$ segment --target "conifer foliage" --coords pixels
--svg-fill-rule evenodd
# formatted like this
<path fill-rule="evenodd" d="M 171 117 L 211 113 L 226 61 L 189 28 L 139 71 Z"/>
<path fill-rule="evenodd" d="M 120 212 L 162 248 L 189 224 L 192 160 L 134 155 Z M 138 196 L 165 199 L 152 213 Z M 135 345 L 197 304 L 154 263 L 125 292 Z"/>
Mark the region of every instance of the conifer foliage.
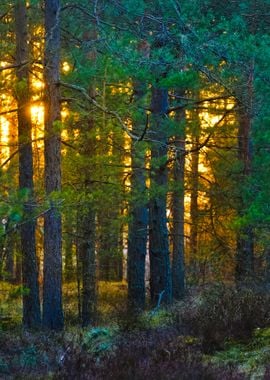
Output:
<path fill-rule="evenodd" d="M 248 285 L 260 282 L 269 282 L 270 265 L 269 234 L 269 96 L 269 17 L 270 4 L 268 0 L 247 0 L 222 3 L 212 0 L 170 0 L 98 1 L 34 0 L 0 4 L 0 48 L 2 53 L 0 65 L 0 198 L 0 280 L 21 282 L 23 299 L 23 324 L 28 328 L 43 327 L 60 331 L 64 326 L 64 309 L 69 310 L 62 300 L 63 280 L 77 293 L 78 320 L 84 327 L 93 324 L 98 319 L 99 295 L 98 288 L 107 281 L 122 281 L 127 288 L 127 310 L 136 315 L 148 307 L 156 309 L 184 298 L 186 285 L 203 284 L 222 280 Z"/>

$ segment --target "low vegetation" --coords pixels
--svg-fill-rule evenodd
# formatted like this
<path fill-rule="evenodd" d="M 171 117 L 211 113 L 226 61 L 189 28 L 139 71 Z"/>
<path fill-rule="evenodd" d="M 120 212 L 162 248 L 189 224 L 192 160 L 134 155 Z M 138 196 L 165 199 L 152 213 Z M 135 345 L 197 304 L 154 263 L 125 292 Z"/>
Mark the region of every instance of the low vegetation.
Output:
<path fill-rule="evenodd" d="M 127 314 L 119 305 L 123 306 L 127 288 L 124 283 L 104 283 L 99 286 L 100 305 L 96 325 L 86 329 L 79 328 L 74 320 L 76 313 L 76 294 L 71 292 L 72 287 L 68 285 L 64 286 L 67 308 L 68 325 L 64 332 L 28 332 L 21 329 L 19 320 L 20 310 L 20 291 L 14 286 L 1 283 L 0 374 L 0 378 L 9 379 L 100 379 L 133 379 L 138 380 L 148 378 L 169 379 L 266 379 L 270 370 L 268 363 L 270 358 L 270 304 L 269 295 L 263 289 L 237 288 L 230 286 L 215 285 L 204 289 L 193 289 L 185 299 L 169 309 L 149 310 L 135 317 Z M 5 320 L 5 310 L 13 311 Z"/>

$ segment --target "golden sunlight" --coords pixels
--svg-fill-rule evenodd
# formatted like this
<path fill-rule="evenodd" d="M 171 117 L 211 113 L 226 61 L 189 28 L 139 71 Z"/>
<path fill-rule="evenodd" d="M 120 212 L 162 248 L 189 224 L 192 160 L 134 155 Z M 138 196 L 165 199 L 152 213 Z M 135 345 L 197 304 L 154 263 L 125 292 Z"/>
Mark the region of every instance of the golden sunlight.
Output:
<path fill-rule="evenodd" d="M 44 106 L 41 102 L 39 105 L 35 105 L 37 104 L 31 106 L 31 118 L 34 125 L 38 125 L 39 126 L 43 124 L 44 122 Z"/>
<path fill-rule="evenodd" d="M 0 130 L 1 136 L 1 163 L 2 163 L 8 158 L 10 153 L 9 142 L 10 123 L 5 117 L 1 116 L 0 117 L 0 126 L 1 132 Z"/>
<path fill-rule="evenodd" d="M 64 73 L 68 73 L 71 69 L 71 67 L 67 61 L 64 61 L 62 64 L 62 70 Z"/>

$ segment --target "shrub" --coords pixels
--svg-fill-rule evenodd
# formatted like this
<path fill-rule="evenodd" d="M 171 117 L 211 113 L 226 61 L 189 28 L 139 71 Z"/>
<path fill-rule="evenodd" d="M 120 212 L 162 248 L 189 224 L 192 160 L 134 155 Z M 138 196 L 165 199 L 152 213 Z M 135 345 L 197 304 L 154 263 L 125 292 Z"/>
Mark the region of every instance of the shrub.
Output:
<path fill-rule="evenodd" d="M 114 337 L 115 333 L 116 332 L 111 329 L 103 327 L 98 328 L 97 326 L 97 328 L 93 328 L 86 332 L 83 337 L 82 346 L 87 352 L 99 357 L 104 355 L 114 348 Z"/>
<path fill-rule="evenodd" d="M 63 364 L 56 377 L 57 379 L 62 380 L 75 378 L 97 380 L 143 380 L 148 379 L 173 380 L 184 379 L 201 380 L 213 380 L 219 378 L 225 380 L 236 380 L 245 379 L 242 375 L 238 373 L 234 367 L 228 368 L 215 366 L 208 364 L 204 364 L 203 358 L 198 340 L 191 337 L 178 336 L 176 329 L 171 328 L 160 328 L 155 330 L 139 331 L 122 335 L 118 342 L 117 347 L 113 355 L 108 356 L 97 363 L 93 358 L 93 356 L 83 350 L 74 350 L 68 354 Z"/>
<path fill-rule="evenodd" d="M 230 339 L 237 339 L 244 340 L 251 337 L 254 328 L 268 326 L 270 319 L 270 296 L 262 291 L 254 289 L 246 288 L 238 289 L 234 287 L 222 286 L 213 286 L 205 291 L 200 295 L 192 299 L 177 316 L 179 322 L 187 326 L 190 333 L 201 337 L 204 351 L 208 352 L 217 349 L 222 348 L 225 342 Z"/>

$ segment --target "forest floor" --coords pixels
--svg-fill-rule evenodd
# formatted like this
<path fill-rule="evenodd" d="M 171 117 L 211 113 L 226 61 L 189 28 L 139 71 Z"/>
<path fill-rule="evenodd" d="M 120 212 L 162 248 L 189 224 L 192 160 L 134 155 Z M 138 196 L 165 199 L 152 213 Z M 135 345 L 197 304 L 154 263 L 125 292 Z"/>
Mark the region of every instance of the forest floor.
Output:
<path fill-rule="evenodd" d="M 82 329 L 78 327 L 77 308 L 77 300 L 74 283 L 65 285 L 64 292 L 65 315 L 67 323 L 64 331 L 58 333 L 45 331 L 33 332 L 25 331 L 21 328 L 20 319 L 21 311 L 20 288 L 1 282 L 0 287 L 0 379 L 51 379 L 138 380 L 155 379 L 159 380 L 204 379 L 270 379 L 270 295 L 262 289 L 236 288 L 232 286 L 214 285 L 202 289 L 196 288 L 192 289 L 184 300 L 167 309 L 150 310 L 138 316 L 125 313 L 126 293 L 126 283 L 99 283 L 99 304 L 96 323 L 94 327 Z"/>

